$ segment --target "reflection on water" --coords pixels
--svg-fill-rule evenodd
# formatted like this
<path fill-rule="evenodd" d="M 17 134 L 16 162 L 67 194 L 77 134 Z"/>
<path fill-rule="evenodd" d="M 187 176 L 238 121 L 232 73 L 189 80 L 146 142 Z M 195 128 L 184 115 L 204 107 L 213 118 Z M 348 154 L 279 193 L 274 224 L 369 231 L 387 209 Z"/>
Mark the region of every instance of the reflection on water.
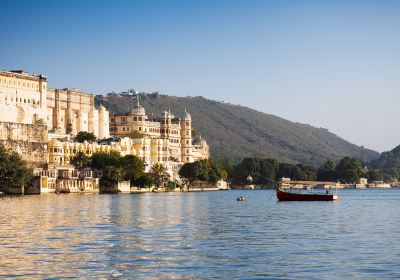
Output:
<path fill-rule="evenodd" d="M 73 277 L 99 279 L 155 278 L 194 279 L 225 278 L 278 279 L 338 279 L 349 278 L 368 279 L 397 278 L 400 274 L 400 216 L 400 190 L 347 190 L 341 192 L 341 200 L 337 202 L 277 202 L 272 191 L 239 191 L 196 193 L 179 193 L 124 195 L 53 195 L 0 197 L 0 278 L 30 278 Z M 245 195 L 248 201 L 242 202 L 235 201 L 238 195 Z"/>

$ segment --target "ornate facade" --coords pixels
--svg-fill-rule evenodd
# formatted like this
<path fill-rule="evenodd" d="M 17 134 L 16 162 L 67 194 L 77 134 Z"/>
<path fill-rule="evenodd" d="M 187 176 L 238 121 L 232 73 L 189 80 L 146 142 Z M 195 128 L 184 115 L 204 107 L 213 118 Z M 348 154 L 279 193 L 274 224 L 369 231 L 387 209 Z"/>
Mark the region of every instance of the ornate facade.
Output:
<path fill-rule="evenodd" d="M 184 118 L 177 118 L 169 112 L 164 112 L 162 118 L 152 119 L 148 119 L 144 109 L 139 103 L 131 110 L 130 114 L 120 115 L 114 115 L 110 117 L 110 131 L 111 135 L 119 137 L 144 137 L 140 139 L 150 139 L 150 153 L 145 155 L 143 159 L 146 162 L 152 162 L 173 161 L 185 163 L 207 158 L 209 157 L 209 149 L 207 144 L 204 140 L 196 141 L 192 138 L 192 120 L 190 114 L 186 112 Z"/>
<path fill-rule="evenodd" d="M 94 95 L 88 94 L 75 89 L 64 88 L 66 89 L 49 89 L 47 93 L 47 121 L 49 131 L 55 134 L 66 135 L 64 134 L 75 135 L 81 131 L 85 131 L 93 133 L 98 139 L 109 138 L 109 113 L 101 104 L 97 110 L 94 105 Z"/>
<path fill-rule="evenodd" d="M 148 137 L 140 138 L 135 138 L 123 137 L 114 141 L 110 141 L 101 143 L 89 143 L 87 142 L 81 143 L 65 141 L 60 141 L 56 139 L 50 140 L 48 144 L 48 164 L 56 166 L 71 166 L 71 159 L 81 152 L 90 157 L 93 153 L 100 152 L 104 152 L 108 153 L 112 151 L 118 152 L 122 155 L 120 156 L 133 155 L 137 156 L 143 160 L 145 164 L 145 172 L 149 171 L 153 163 L 158 162 L 163 164 L 167 168 L 167 172 L 172 176 L 176 176 L 177 171 L 181 165 L 179 162 L 173 162 L 169 160 L 163 148 L 166 140 L 160 139 L 152 139 Z"/>

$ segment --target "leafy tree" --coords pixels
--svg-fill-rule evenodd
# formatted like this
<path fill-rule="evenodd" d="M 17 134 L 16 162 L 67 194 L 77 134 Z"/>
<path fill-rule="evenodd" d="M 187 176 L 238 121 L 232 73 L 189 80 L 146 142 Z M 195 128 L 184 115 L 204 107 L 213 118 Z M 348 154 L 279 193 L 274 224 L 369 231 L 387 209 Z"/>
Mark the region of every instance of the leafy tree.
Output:
<path fill-rule="evenodd" d="M 75 166 L 76 168 L 80 169 L 91 166 L 90 165 L 90 159 L 86 154 L 81 151 L 79 151 L 76 155 L 75 157 L 74 157 L 70 160 L 71 164 Z"/>
<path fill-rule="evenodd" d="M 225 158 L 219 161 L 219 164 L 220 162 L 222 168 L 226 171 L 227 175 L 227 181 L 228 179 L 230 180 L 233 178 L 231 177 L 234 171 L 234 167 L 232 163 L 229 159 Z"/>
<path fill-rule="evenodd" d="M 132 155 L 128 155 L 123 158 L 119 153 L 115 151 L 109 152 L 98 152 L 93 154 L 90 160 L 90 166 L 95 169 L 104 171 L 102 177 L 100 180 L 100 184 L 105 187 L 117 184 L 117 181 L 130 180 L 131 184 L 138 184 L 143 183 L 138 179 L 144 176 L 144 164 L 142 160 L 137 157 Z"/>
<path fill-rule="evenodd" d="M 370 170 L 368 171 L 367 171 L 365 175 L 368 180 L 368 182 L 379 181 L 381 181 L 385 178 L 383 176 L 379 171 L 375 170 Z"/>
<path fill-rule="evenodd" d="M 200 169 L 198 169 L 198 165 L 196 165 L 193 163 L 185 163 L 180 169 L 178 173 L 183 178 L 189 183 L 192 184 L 197 180 L 200 173 Z"/>
<path fill-rule="evenodd" d="M 125 173 L 122 167 L 111 166 L 107 166 L 102 170 L 103 174 L 99 181 L 100 185 L 103 187 L 113 187 L 119 183 L 117 182 L 123 181 L 125 174 Z"/>
<path fill-rule="evenodd" d="M 121 166 L 122 160 L 122 156 L 116 151 L 112 151 L 108 152 L 97 152 L 92 155 L 91 160 L 91 167 L 98 170 L 103 170 L 108 166 L 112 166 L 117 167 Z"/>
<path fill-rule="evenodd" d="M 125 180 L 130 180 L 130 181 L 132 185 L 136 183 L 138 179 L 144 175 L 144 163 L 139 157 L 132 155 L 127 155 L 121 159 L 121 163 L 120 164 L 123 168 L 125 172 Z"/>
<path fill-rule="evenodd" d="M 158 187 L 162 186 L 164 183 L 167 178 L 168 180 L 169 175 L 166 168 L 163 164 L 159 163 L 155 163 L 151 168 L 151 169 L 150 173 L 155 181 L 155 185 Z"/>
<path fill-rule="evenodd" d="M 360 161 L 358 159 L 349 157 L 344 157 L 344 158 L 340 160 L 340 161 L 336 167 L 336 172 L 338 177 L 341 182 L 349 183 L 353 183 L 358 182 L 359 178 L 363 176 L 363 172 Z"/>
<path fill-rule="evenodd" d="M 75 136 L 75 140 L 80 143 L 83 143 L 85 141 L 92 143 L 96 141 L 96 136 L 92 133 L 90 133 L 85 131 L 81 131 Z"/>
<path fill-rule="evenodd" d="M 276 177 L 279 166 L 279 164 L 277 160 L 268 158 L 269 159 L 263 159 L 260 164 L 260 169 L 259 174 L 260 172 L 260 178 L 259 183 L 264 184 L 271 185 L 275 184 L 276 180 Z"/>
<path fill-rule="evenodd" d="M 166 191 L 174 191 L 175 187 L 176 187 L 176 183 L 171 181 L 168 181 L 165 187 Z"/>
<path fill-rule="evenodd" d="M 11 152 L 7 151 L 3 144 L 0 144 L 0 186 L 13 186 L 18 187 L 27 186 L 31 184 L 33 179 L 33 173 L 32 171 L 16 152 Z"/>
<path fill-rule="evenodd" d="M 302 168 L 297 165 L 291 167 L 290 178 L 294 180 L 299 180 L 303 181 L 308 180 L 308 176 L 307 175 L 302 169 Z"/>
<path fill-rule="evenodd" d="M 192 163 L 185 163 L 179 171 L 179 175 L 185 179 L 188 183 L 192 184 L 198 181 L 208 182 L 213 184 L 217 182 L 222 179 L 222 180 L 226 180 L 228 175 L 219 162 L 214 161 L 210 159 L 206 159 L 202 160 L 196 161 Z"/>
<path fill-rule="evenodd" d="M 318 168 L 317 175 L 317 179 L 323 181 L 336 181 L 337 179 L 336 168 L 336 164 L 331 160 L 327 160 L 323 165 Z"/>
<path fill-rule="evenodd" d="M 149 187 L 149 188 L 155 184 L 154 179 L 148 174 L 144 173 L 143 175 L 136 180 L 136 184 L 141 187 Z"/>
<path fill-rule="evenodd" d="M 317 171 L 314 167 L 301 164 L 298 164 L 297 167 L 301 169 L 305 176 L 303 178 L 305 179 L 303 180 L 314 181 L 317 179 Z"/>
<path fill-rule="evenodd" d="M 288 163 L 279 163 L 279 166 L 277 175 L 277 179 L 279 179 L 283 177 L 287 177 L 291 178 L 292 174 L 292 171 L 293 165 Z"/>

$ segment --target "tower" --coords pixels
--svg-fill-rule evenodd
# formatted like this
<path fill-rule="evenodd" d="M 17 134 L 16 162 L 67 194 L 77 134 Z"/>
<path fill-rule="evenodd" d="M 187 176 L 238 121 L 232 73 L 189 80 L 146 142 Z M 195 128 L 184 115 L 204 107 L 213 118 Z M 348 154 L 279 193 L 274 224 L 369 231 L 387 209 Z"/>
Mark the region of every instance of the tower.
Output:
<path fill-rule="evenodd" d="M 191 115 L 185 110 L 185 116 L 182 120 L 181 125 L 181 145 L 182 143 L 181 161 L 185 163 L 188 162 L 193 162 L 192 147 L 192 134 L 191 130 L 192 130 L 191 124 L 192 120 L 191 119 Z"/>

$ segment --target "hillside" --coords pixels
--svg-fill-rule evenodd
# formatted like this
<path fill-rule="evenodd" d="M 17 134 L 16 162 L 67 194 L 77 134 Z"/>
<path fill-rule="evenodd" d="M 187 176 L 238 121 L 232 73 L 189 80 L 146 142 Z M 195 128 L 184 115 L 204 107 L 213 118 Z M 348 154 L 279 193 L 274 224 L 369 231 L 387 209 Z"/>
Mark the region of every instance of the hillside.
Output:
<path fill-rule="evenodd" d="M 368 166 L 370 168 L 376 169 L 380 171 L 386 179 L 394 179 L 398 180 L 400 177 L 400 146 L 398 146 L 391 150 L 392 151 L 387 151 L 382 153 L 379 158 L 369 163 Z"/>
<path fill-rule="evenodd" d="M 246 107 L 209 100 L 202 97 L 178 97 L 156 94 L 140 94 L 140 104 L 143 105 L 149 118 L 158 116 L 165 110 L 169 110 L 178 117 L 183 115 L 185 107 L 192 117 L 194 129 L 206 139 L 210 146 L 212 157 L 217 158 L 227 158 L 236 161 L 244 157 L 252 156 L 269 157 L 288 162 L 298 162 L 317 166 L 329 159 L 336 160 L 348 155 L 360 158 L 366 162 L 375 159 L 379 156 L 377 152 L 359 147 L 346 141 L 325 129 L 319 128 L 304 124 L 296 123 L 271 115 L 260 112 Z M 110 96 L 96 96 L 96 102 L 101 103 L 112 113 L 127 113 L 136 102 L 136 96 L 122 95 L 112 95 Z"/>

